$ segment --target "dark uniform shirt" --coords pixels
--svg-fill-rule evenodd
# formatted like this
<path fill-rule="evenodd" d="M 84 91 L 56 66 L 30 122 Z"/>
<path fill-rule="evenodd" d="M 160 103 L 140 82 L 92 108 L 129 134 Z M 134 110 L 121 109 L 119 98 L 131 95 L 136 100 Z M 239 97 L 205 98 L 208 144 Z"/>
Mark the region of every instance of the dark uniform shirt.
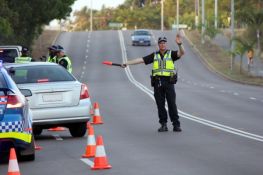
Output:
<path fill-rule="evenodd" d="M 155 54 L 157 52 L 153 52 L 153 53 L 144 57 L 143 58 L 144 62 L 146 65 L 149 64 L 153 63 Z M 178 51 L 173 51 L 172 49 L 171 54 L 172 60 L 175 61 L 179 59 L 181 58 L 178 56 Z M 160 54 L 161 58 L 162 60 L 164 56 L 164 55 L 161 54 L 159 50 L 157 53 Z M 166 50 L 165 53 L 166 55 L 166 52 L 169 50 Z"/>

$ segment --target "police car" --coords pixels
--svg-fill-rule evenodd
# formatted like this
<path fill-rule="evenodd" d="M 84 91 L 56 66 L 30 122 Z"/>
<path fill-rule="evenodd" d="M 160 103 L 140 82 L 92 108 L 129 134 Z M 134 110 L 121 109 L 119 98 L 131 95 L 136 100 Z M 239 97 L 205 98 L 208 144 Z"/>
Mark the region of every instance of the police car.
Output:
<path fill-rule="evenodd" d="M 31 91 L 27 89 L 19 90 L 15 83 L 9 75 L 7 71 L 2 67 L 2 63 L 0 60 L 0 153 L 4 155 L 4 153 L 8 153 L 11 147 L 15 147 L 18 156 L 26 160 L 34 160 L 35 158 L 34 140 L 32 132 L 32 113 L 29 107 L 29 105 L 25 96 L 30 96 L 32 95 Z"/>

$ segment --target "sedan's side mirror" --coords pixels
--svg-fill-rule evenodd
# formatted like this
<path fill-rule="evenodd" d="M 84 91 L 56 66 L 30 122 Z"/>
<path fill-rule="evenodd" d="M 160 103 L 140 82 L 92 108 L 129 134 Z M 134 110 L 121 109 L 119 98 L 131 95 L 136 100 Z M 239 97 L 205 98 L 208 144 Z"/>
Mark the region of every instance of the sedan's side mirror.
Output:
<path fill-rule="evenodd" d="M 27 89 L 20 89 L 20 92 L 26 97 L 32 96 L 32 94 L 31 90 Z"/>

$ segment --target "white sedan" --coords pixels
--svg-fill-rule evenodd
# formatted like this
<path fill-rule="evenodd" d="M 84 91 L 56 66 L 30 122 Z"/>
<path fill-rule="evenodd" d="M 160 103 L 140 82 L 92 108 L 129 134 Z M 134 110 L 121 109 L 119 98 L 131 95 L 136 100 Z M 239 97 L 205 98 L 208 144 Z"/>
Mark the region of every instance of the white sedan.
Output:
<path fill-rule="evenodd" d="M 32 97 L 28 97 L 30 107 L 33 113 L 33 131 L 35 135 L 40 135 L 43 129 L 58 126 L 63 126 L 68 128 L 73 137 L 81 137 L 85 135 L 86 131 L 86 123 L 90 118 L 90 110 L 92 106 L 87 86 L 79 81 L 63 67 L 57 64 L 45 62 L 30 62 L 32 63 L 16 64 L 12 63 L 4 65 L 20 89 L 30 89 L 32 93 Z"/>

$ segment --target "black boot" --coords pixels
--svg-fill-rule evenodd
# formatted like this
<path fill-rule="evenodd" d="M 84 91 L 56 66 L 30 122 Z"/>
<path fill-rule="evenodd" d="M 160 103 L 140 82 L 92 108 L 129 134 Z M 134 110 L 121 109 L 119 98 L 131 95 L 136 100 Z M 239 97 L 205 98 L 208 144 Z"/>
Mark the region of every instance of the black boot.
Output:
<path fill-rule="evenodd" d="M 167 125 L 165 124 L 161 124 L 161 126 L 158 130 L 158 132 L 167 132 L 168 130 Z"/>
<path fill-rule="evenodd" d="M 174 126 L 173 129 L 174 132 L 181 132 L 183 130 L 178 126 Z"/>

